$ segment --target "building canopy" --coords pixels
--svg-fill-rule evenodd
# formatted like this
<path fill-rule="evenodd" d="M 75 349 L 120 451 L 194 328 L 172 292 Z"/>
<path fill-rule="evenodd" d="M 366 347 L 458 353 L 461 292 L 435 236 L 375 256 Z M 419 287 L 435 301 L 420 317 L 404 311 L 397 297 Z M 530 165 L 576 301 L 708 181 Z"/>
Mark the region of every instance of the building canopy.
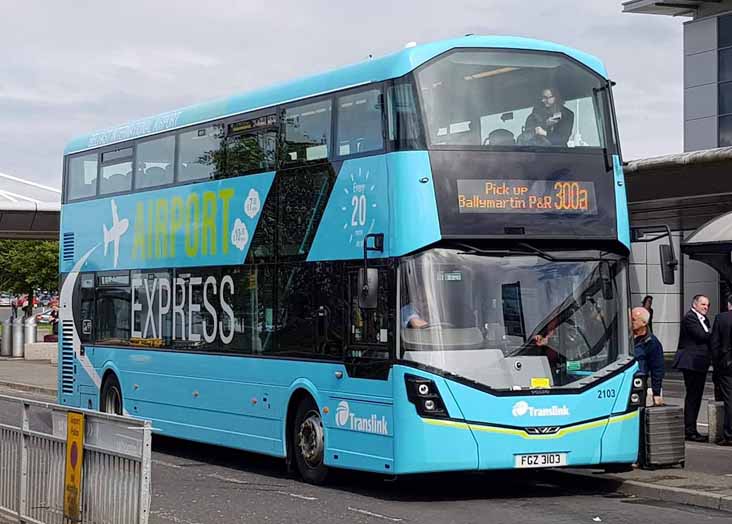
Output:
<path fill-rule="evenodd" d="M 0 201 L 0 239 L 57 240 L 59 235 L 60 203 L 32 202 L 6 202 Z"/>
<path fill-rule="evenodd" d="M 650 14 L 672 16 L 691 16 L 696 17 L 708 9 L 718 9 L 722 6 L 729 8 L 729 2 L 726 0 L 630 0 L 623 3 L 623 12 L 629 13 Z"/>
<path fill-rule="evenodd" d="M 624 168 L 631 214 L 631 222 L 634 226 L 645 227 L 662 224 L 667 225 L 675 230 L 693 231 L 710 220 L 732 210 L 732 179 L 729 175 L 732 165 L 732 147 L 721 148 L 668 155 L 631 161 Z"/>
<path fill-rule="evenodd" d="M 60 205 L 60 190 L 39 183 L 26 180 L 0 172 L 0 239 L 58 240 L 59 235 Z"/>
<path fill-rule="evenodd" d="M 716 269 L 728 282 L 732 284 L 732 211 L 714 219 L 701 226 L 684 241 L 681 246 L 682 252 L 686 254 L 691 258 L 705 263 Z"/>

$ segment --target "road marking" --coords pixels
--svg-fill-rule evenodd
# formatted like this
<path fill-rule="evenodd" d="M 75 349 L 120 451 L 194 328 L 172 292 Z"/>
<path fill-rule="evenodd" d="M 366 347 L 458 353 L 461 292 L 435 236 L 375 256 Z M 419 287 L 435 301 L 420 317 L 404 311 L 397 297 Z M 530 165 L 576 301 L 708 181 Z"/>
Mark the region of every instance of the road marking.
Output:
<path fill-rule="evenodd" d="M 263 487 L 255 482 L 251 482 L 221 475 L 217 474 L 210 474 L 206 477 L 211 478 L 241 485 L 252 485 L 256 487 Z M 289 492 L 281 490 L 264 490 L 270 492 L 295 498 L 308 501 L 312 501 L 319 500 L 315 497 L 309 496 Z"/>
<path fill-rule="evenodd" d="M 292 497 L 300 499 L 310 501 L 312 501 L 319 500 L 315 497 L 308 496 L 280 491 L 277 492 L 281 494 L 286 494 Z"/>
<path fill-rule="evenodd" d="M 216 474 L 209 474 L 208 477 L 211 478 L 224 481 L 242 485 L 246 485 L 251 484 L 250 482 L 230 477 L 226 477 L 222 475 Z"/>
<path fill-rule="evenodd" d="M 173 522 L 177 524 L 202 524 L 202 523 L 191 521 L 184 519 L 178 517 L 170 513 L 164 511 L 154 510 L 149 512 L 152 515 L 156 515 L 165 520 Z"/>
<path fill-rule="evenodd" d="M 175 464 L 155 459 L 151 461 L 154 464 L 168 467 L 176 469 L 182 469 L 182 466 Z"/>
<path fill-rule="evenodd" d="M 350 507 L 346 508 L 351 511 L 370 516 L 394 522 L 401 522 L 403 519 L 392 517 L 387 516 L 361 509 Z"/>

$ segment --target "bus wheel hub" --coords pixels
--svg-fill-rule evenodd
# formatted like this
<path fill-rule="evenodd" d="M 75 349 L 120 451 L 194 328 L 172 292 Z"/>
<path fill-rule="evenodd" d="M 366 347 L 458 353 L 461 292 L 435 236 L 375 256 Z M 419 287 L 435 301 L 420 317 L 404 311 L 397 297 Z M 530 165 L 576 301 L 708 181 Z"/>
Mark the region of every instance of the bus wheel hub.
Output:
<path fill-rule="evenodd" d="M 315 467 L 319 466 L 322 461 L 324 441 L 322 423 L 318 414 L 310 414 L 302 423 L 299 429 L 298 438 L 298 442 L 301 453 L 308 466 Z"/>

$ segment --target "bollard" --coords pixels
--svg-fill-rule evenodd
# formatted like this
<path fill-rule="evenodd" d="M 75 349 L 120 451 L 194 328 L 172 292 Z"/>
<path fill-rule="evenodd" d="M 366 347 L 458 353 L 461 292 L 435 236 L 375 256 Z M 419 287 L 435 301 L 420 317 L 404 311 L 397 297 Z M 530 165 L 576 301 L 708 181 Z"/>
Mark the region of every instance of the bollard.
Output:
<path fill-rule="evenodd" d="M 708 414 L 709 443 L 718 442 L 723 436 L 724 408 L 724 403 L 717 401 L 709 401 L 707 406 Z"/>
<path fill-rule="evenodd" d="M 0 357 L 10 357 L 12 354 L 12 323 L 11 318 L 6 318 L 2 323 L 3 329 L 2 334 L 3 332 L 2 338 L 0 341 Z"/>
<path fill-rule="evenodd" d="M 30 316 L 25 322 L 24 326 L 25 330 L 25 344 L 32 344 L 37 342 L 37 324 L 34 316 Z"/>
<path fill-rule="evenodd" d="M 13 322 L 12 357 L 17 358 L 24 358 L 24 339 L 23 320 L 20 318 L 16 318 Z"/>

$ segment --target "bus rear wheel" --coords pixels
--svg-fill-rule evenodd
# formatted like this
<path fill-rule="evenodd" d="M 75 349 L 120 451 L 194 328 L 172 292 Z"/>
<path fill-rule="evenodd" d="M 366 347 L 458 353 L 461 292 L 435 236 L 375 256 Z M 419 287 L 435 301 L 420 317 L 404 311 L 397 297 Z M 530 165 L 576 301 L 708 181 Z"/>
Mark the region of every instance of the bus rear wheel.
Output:
<path fill-rule="evenodd" d="M 123 400 L 121 387 L 118 380 L 114 375 L 110 375 L 103 383 L 100 394 L 100 411 L 104 413 L 119 415 L 123 415 Z"/>
<path fill-rule="evenodd" d="M 314 484 L 324 484 L 328 474 L 328 468 L 324 463 L 324 452 L 325 448 L 323 422 L 318 409 L 312 400 L 308 398 L 303 400 L 299 403 L 295 416 L 291 442 L 296 465 L 299 473 L 306 482 Z"/>

